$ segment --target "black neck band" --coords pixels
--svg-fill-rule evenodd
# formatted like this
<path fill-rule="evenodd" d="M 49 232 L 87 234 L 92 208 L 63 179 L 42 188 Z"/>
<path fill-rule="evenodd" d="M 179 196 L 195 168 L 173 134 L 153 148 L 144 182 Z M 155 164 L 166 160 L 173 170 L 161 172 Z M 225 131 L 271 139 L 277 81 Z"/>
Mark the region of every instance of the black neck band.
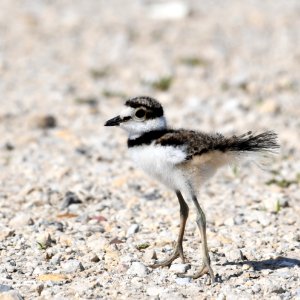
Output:
<path fill-rule="evenodd" d="M 158 130 L 150 131 L 145 133 L 139 137 L 135 139 L 128 139 L 127 143 L 128 147 L 129 148 L 137 146 L 145 145 L 149 145 L 150 144 L 155 140 L 159 138 L 170 131 L 171 130 L 164 129 L 162 130 Z"/>

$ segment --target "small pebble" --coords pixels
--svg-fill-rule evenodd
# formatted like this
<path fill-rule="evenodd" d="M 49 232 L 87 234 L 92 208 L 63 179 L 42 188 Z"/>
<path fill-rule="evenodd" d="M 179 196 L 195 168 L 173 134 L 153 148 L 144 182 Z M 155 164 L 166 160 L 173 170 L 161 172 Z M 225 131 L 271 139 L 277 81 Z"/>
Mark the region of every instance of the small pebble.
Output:
<path fill-rule="evenodd" d="M 186 2 L 176 1 L 169 1 L 164 3 L 165 2 L 150 3 L 150 6 L 148 10 L 148 14 L 151 19 L 160 20 L 179 20 L 184 18 L 188 15 L 189 11 L 189 7 Z"/>
<path fill-rule="evenodd" d="M 95 255 L 91 258 L 91 262 L 95 262 L 96 263 L 100 261 L 100 258 L 96 255 Z"/>
<path fill-rule="evenodd" d="M 177 273 L 185 273 L 189 268 L 190 270 L 190 265 L 188 264 L 172 264 L 170 268 L 168 269 L 171 271 Z"/>
<path fill-rule="evenodd" d="M 143 256 L 145 260 L 146 261 L 157 260 L 157 254 L 155 250 L 153 249 L 146 249 Z"/>
<path fill-rule="evenodd" d="M 11 151 L 15 149 L 14 145 L 8 142 L 4 144 L 4 149 L 8 151 Z"/>
<path fill-rule="evenodd" d="M 8 285 L 0 284 L 0 293 L 6 292 L 13 289 L 12 287 Z"/>
<path fill-rule="evenodd" d="M 84 269 L 84 268 L 80 261 L 76 260 L 69 260 L 62 264 L 62 269 L 67 273 L 72 273 L 85 270 Z"/>
<path fill-rule="evenodd" d="M 41 249 L 46 249 L 52 245 L 53 241 L 49 233 L 45 232 L 43 233 L 41 233 L 36 239 L 36 241 L 38 245 Z"/>
<path fill-rule="evenodd" d="M 65 194 L 64 198 L 61 208 L 62 210 L 68 207 L 72 204 L 78 204 L 82 203 L 82 200 L 73 192 L 69 191 Z"/>
<path fill-rule="evenodd" d="M 185 285 L 191 283 L 192 279 L 191 281 L 191 278 L 187 278 L 189 277 L 185 278 L 176 278 L 175 281 L 178 285 Z"/>
<path fill-rule="evenodd" d="M 255 294 L 261 291 L 261 286 L 259 284 L 255 284 L 254 286 L 253 284 L 252 290 Z"/>
<path fill-rule="evenodd" d="M 241 251 L 242 250 L 237 249 L 234 249 L 227 251 L 225 254 L 226 257 L 229 262 L 237 262 L 243 260 L 243 255 Z"/>
<path fill-rule="evenodd" d="M 38 128 L 45 129 L 53 128 L 57 126 L 57 121 L 55 117 L 51 115 L 43 115 L 45 116 L 40 116 L 35 118 L 34 122 Z"/>
<path fill-rule="evenodd" d="M 252 266 L 248 264 L 243 264 L 242 269 L 244 270 L 248 270 L 252 268 Z"/>
<path fill-rule="evenodd" d="M 126 236 L 128 237 L 133 235 L 139 231 L 139 225 L 137 224 L 132 224 L 127 231 L 127 232 Z"/>
<path fill-rule="evenodd" d="M 224 224 L 227 226 L 231 226 L 235 225 L 235 221 L 234 218 L 231 217 L 227 219 L 224 221 Z"/>
<path fill-rule="evenodd" d="M 146 266 L 143 264 L 139 262 L 133 262 L 129 269 L 128 268 L 127 274 L 134 275 L 136 275 L 140 277 L 145 277 L 149 272 Z"/>
<path fill-rule="evenodd" d="M 50 259 L 50 263 L 53 265 L 58 265 L 60 264 L 62 255 L 58 253 L 56 254 Z"/>

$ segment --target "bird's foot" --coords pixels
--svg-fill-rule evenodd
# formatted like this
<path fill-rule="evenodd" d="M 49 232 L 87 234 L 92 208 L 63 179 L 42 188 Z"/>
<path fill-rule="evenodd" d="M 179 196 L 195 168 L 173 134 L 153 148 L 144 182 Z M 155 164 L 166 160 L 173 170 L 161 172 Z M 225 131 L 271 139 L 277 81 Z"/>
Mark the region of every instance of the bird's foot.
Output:
<path fill-rule="evenodd" d="M 177 245 L 172 255 L 168 258 L 167 259 L 160 262 L 155 263 L 151 265 L 149 265 L 149 267 L 154 268 L 169 266 L 171 265 L 173 261 L 179 257 L 180 257 L 183 263 L 185 263 L 185 259 L 184 257 L 182 245 Z"/>
<path fill-rule="evenodd" d="M 192 275 L 184 274 L 183 273 L 177 274 L 180 277 L 196 279 L 202 276 L 203 275 L 208 273 L 210 275 L 211 281 L 213 284 L 215 281 L 215 279 L 213 271 L 211 267 L 210 262 L 209 260 L 204 260 L 200 268 L 196 273 Z"/>

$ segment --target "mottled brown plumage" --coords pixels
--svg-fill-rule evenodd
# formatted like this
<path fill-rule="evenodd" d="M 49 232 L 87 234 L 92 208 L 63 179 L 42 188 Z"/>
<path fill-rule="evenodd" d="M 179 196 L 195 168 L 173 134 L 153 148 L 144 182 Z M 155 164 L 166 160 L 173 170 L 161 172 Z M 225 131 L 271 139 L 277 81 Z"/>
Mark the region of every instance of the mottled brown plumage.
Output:
<path fill-rule="evenodd" d="M 217 150 L 222 152 L 231 151 L 243 152 L 244 151 L 271 151 L 278 148 L 279 146 L 276 141 L 277 135 L 270 131 L 255 135 L 251 132 L 238 136 L 226 137 L 219 133 L 213 134 L 209 134 L 197 131 L 180 129 L 178 130 L 172 130 L 167 132 L 155 141 L 155 144 L 159 144 L 163 146 L 186 146 L 185 150 L 187 155 L 186 159 L 188 160 L 197 155 L 201 155 L 208 152 Z"/>

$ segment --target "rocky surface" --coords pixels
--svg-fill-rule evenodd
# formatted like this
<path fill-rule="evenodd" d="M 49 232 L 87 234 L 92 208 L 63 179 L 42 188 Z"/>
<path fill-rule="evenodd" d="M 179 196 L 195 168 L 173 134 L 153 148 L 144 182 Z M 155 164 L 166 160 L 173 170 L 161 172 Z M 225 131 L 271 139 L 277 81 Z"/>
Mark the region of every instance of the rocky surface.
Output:
<path fill-rule="evenodd" d="M 167 1 L 88 1 L 20 1 L 1 0 L 0 9 L 0 244 L 0 299 L 271 299 L 300 299 L 299 279 L 300 271 L 300 209 L 299 205 L 300 163 L 300 75 L 300 1 Z M 193 280 L 177 277 L 176 272 L 194 273 L 200 263 L 200 241 L 192 205 L 184 243 L 187 265 L 182 265 L 179 258 L 172 268 L 151 269 L 146 266 L 171 254 L 179 225 L 179 209 L 175 195 L 133 167 L 126 155 L 126 136 L 121 130 L 103 127 L 104 122 L 118 113 L 125 98 L 142 94 L 154 96 L 161 101 L 172 126 L 231 134 L 272 129 L 278 133 L 282 147 L 280 155 L 263 171 L 252 164 L 222 170 L 202 188 L 200 198 L 208 219 L 208 240 L 212 262 L 218 281 L 211 286 L 208 276 Z"/>

